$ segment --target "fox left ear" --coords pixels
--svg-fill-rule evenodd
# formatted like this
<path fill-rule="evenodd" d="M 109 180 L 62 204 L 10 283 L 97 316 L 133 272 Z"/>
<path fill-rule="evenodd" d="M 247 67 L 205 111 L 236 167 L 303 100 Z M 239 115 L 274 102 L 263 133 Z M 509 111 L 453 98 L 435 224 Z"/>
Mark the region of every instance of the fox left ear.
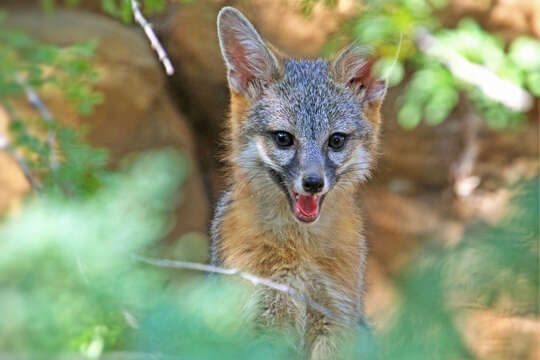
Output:
<path fill-rule="evenodd" d="M 372 68 L 376 60 L 369 55 L 367 49 L 361 47 L 356 44 L 352 44 L 341 52 L 332 63 L 331 70 L 335 81 L 344 84 L 350 88 L 359 100 L 368 108 L 368 112 L 379 111 L 381 105 L 386 93 L 387 86 L 385 81 L 374 79 L 372 72 Z"/>
<path fill-rule="evenodd" d="M 220 12 L 218 16 L 218 33 L 222 54 L 227 67 L 229 84 L 230 88 L 237 93 L 253 97 L 257 96 L 264 84 L 278 77 L 280 72 L 280 64 L 277 58 L 265 43 L 250 22 L 246 19 L 244 15 L 237 10 L 231 7 L 225 7 Z"/>

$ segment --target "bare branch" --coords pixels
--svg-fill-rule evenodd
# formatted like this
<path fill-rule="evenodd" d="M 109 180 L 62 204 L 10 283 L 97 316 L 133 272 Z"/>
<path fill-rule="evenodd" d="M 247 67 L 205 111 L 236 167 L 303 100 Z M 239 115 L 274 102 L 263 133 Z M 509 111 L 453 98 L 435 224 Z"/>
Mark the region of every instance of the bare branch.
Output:
<path fill-rule="evenodd" d="M 9 142 L 6 136 L 0 133 L 0 151 L 4 151 L 8 153 L 16 162 L 30 185 L 37 194 L 41 189 L 40 185 L 38 183 L 34 178 L 30 169 L 24 158 L 17 153 L 12 147 Z"/>
<path fill-rule="evenodd" d="M 530 110 L 533 105 L 533 97 L 525 90 L 518 86 L 500 78 L 489 69 L 481 65 L 475 64 L 470 62 L 464 57 L 458 53 L 440 45 L 440 43 L 427 29 L 420 27 L 416 32 L 416 43 L 421 50 L 428 55 L 433 57 L 442 63 L 446 65 L 454 76 L 462 81 L 472 84 L 480 88 L 485 96 L 502 104 L 514 111 L 524 112 Z"/>
<path fill-rule="evenodd" d="M 403 40 L 403 32 L 401 32 L 399 41 L 398 46 L 391 65 L 387 70 L 383 77 L 384 83 L 385 81 L 385 94 L 388 89 L 389 85 L 389 79 L 392 72 L 399 58 L 401 52 Z"/>
<path fill-rule="evenodd" d="M 30 104 L 39 111 L 46 123 L 53 124 L 54 120 L 52 114 L 43 102 L 35 90 L 24 78 L 21 74 L 16 74 L 16 80 L 23 88 L 25 92 L 27 98 Z M 51 151 L 49 160 L 52 171 L 53 170 L 57 169 L 59 163 L 55 153 L 55 148 L 56 136 L 54 132 L 50 130 L 47 135 L 47 142 L 49 146 Z"/>
<path fill-rule="evenodd" d="M 287 294 L 303 302 L 328 318 L 344 324 L 344 320 L 339 318 L 317 303 L 306 296 L 297 292 L 296 290 L 286 285 L 278 283 L 268 279 L 259 277 L 236 269 L 227 269 L 204 264 L 164 259 L 154 259 L 142 257 L 137 255 L 133 255 L 133 258 L 138 261 L 161 267 L 187 269 L 212 273 L 217 273 L 225 275 L 233 275 L 238 276 L 249 281 L 255 285 L 260 284 Z"/>
<path fill-rule="evenodd" d="M 51 113 L 41 100 L 36 91 L 28 83 L 20 73 L 15 75 L 16 80 L 23 88 L 30 104 L 34 107 L 40 112 L 44 119 L 48 123 L 53 123 L 53 118 Z"/>
<path fill-rule="evenodd" d="M 134 16 L 135 20 L 143 29 L 153 48 L 157 54 L 160 61 L 163 65 L 165 69 L 166 74 L 170 76 L 174 74 L 174 68 L 167 54 L 156 35 L 152 28 L 152 26 L 144 17 L 140 9 L 140 3 L 136 0 L 131 0 L 132 9 Z"/>
<path fill-rule="evenodd" d="M 470 195 L 480 183 L 480 178 L 472 175 L 478 157 L 479 151 L 478 138 L 479 132 L 482 122 L 481 118 L 472 111 L 469 107 L 466 115 L 462 118 L 463 127 L 464 147 L 462 152 L 454 164 L 452 164 L 450 172 L 453 183 L 453 192 L 458 197 L 466 197 Z"/>

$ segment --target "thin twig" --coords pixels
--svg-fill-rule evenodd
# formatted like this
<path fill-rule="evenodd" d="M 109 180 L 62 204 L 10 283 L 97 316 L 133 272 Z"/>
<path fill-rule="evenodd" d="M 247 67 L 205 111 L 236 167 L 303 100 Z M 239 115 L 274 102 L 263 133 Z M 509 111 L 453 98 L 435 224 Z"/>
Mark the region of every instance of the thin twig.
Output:
<path fill-rule="evenodd" d="M 44 119 L 47 123 L 52 124 L 53 122 L 53 118 L 51 113 L 41 100 L 36 91 L 32 88 L 20 73 L 15 75 L 16 80 L 23 88 L 30 104 L 34 107 L 40 112 Z"/>
<path fill-rule="evenodd" d="M 16 74 L 15 78 L 18 83 L 22 86 L 25 92 L 27 98 L 30 104 L 39 111 L 43 118 L 45 122 L 51 125 L 55 122 L 51 113 L 39 96 L 35 90 L 24 78 L 21 74 Z M 55 151 L 56 135 L 53 130 L 49 130 L 47 136 L 47 142 L 51 151 L 49 160 L 52 171 L 53 170 L 57 169 L 59 164 L 58 159 L 56 156 Z"/>
<path fill-rule="evenodd" d="M 305 303 L 328 318 L 338 322 L 344 323 L 344 321 L 331 313 L 326 309 L 308 297 L 299 293 L 289 286 L 275 282 L 271 280 L 263 278 L 235 269 L 227 269 L 204 264 L 164 259 L 154 259 L 142 257 L 138 255 L 133 255 L 133 258 L 138 261 L 161 267 L 165 267 L 187 269 L 213 273 L 217 273 L 225 275 L 238 276 L 249 281 L 255 285 L 260 284 L 287 294 Z"/>
<path fill-rule="evenodd" d="M 166 74 L 170 76 L 174 74 L 174 68 L 167 54 L 156 35 L 152 28 L 152 26 L 145 18 L 140 10 L 140 3 L 136 0 L 131 0 L 132 9 L 134 16 L 135 20 L 143 29 L 153 48 L 157 54 L 160 61 L 163 65 L 165 69 Z"/>
<path fill-rule="evenodd" d="M 439 40 L 430 33 L 427 29 L 420 27 L 416 32 L 416 42 L 419 48 L 428 55 L 433 57 L 447 66 L 451 73 L 457 78 L 467 83 L 472 84 L 481 89 L 485 96 L 502 104 L 512 110 L 523 112 L 530 110 L 533 105 L 533 98 L 527 91 L 518 86 L 500 78 L 489 69 L 481 65 L 472 63 L 458 53 L 446 47 L 441 46 Z"/>
<path fill-rule="evenodd" d="M 41 186 L 38 183 L 34 178 L 30 169 L 24 158 L 17 153 L 11 146 L 9 141 L 6 136 L 0 133 L 0 151 L 4 151 L 8 153 L 15 161 L 18 165 L 33 190 L 37 193 L 41 190 Z"/>
<path fill-rule="evenodd" d="M 470 107 L 467 107 L 467 112 L 462 120 L 463 124 L 463 132 L 464 140 L 463 151 L 455 162 L 451 167 L 451 178 L 453 182 L 453 192 L 458 197 L 466 197 L 472 194 L 472 193 L 480 183 L 480 178 L 472 175 L 479 153 L 478 137 L 482 121 L 478 115 L 474 113 Z"/>
<path fill-rule="evenodd" d="M 386 74 L 382 77 L 385 82 L 385 94 L 388 89 L 389 85 L 389 78 L 399 58 L 401 52 L 403 39 L 403 32 L 401 32 L 399 41 L 398 46 L 391 65 L 387 70 Z"/>

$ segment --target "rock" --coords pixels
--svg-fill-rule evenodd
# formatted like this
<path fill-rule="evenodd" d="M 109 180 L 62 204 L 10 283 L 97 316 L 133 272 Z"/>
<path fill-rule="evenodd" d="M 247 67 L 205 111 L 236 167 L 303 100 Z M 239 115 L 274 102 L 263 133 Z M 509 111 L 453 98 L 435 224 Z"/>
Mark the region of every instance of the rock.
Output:
<path fill-rule="evenodd" d="M 451 0 L 448 7 L 440 15 L 445 25 L 452 27 L 461 19 L 465 17 L 471 17 L 477 20 L 484 29 L 497 34 L 508 40 L 510 40 L 521 35 L 526 35 L 540 38 L 540 2 L 528 0 L 479 0 L 475 1 L 461 0 Z"/>
<path fill-rule="evenodd" d="M 4 213 L 8 210 L 13 210 L 18 208 L 24 194 L 30 190 L 30 186 L 16 161 L 6 151 L 0 151 L 0 214 Z M 1 106 L 0 108 L 0 134 L 7 134 L 8 126 L 8 115 Z"/>
<path fill-rule="evenodd" d="M 7 27 L 20 29 L 42 42 L 60 45 L 67 45 L 95 38 L 99 40 L 97 53 L 93 61 L 100 74 L 101 79 L 96 89 L 104 95 L 105 101 L 88 117 L 77 116 L 71 108 L 66 106 L 65 101 L 55 93 L 47 92 L 43 93 L 43 99 L 56 117 L 70 124 L 83 125 L 89 128 L 88 139 L 90 143 L 98 147 L 104 147 L 109 150 L 113 167 L 127 154 L 154 148 L 171 147 L 181 150 L 189 159 L 191 166 L 191 172 L 182 189 L 182 202 L 176 210 L 175 224 L 171 236 L 177 236 L 188 231 L 206 232 L 209 212 L 208 202 L 199 170 L 192 130 L 183 115 L 177 110 L 168 93 L 167 83 L 161 67 L 147 41 L 139 29 L 130 28 L 112 19 L 94 14 L 57 9 L 52 15 L 46 15 L 37 10 L 11 11 L 4 24 Z M 20 197 L 20 191 L 13 191 L 12 198 Z M 5 208 L 5 202 L 0 205 L 0 209 Z"/>
<path fill-rule="evenodd" d="M 462 326 L 464 329 L 464 338 L 477 359 L 487 360 L 520 359 L 531 360 L 540 358 L 540 321 L 533 316 L 507 315 L 488 310 L 477 310 L 475 311 L 470 311 L 462 318 Z"/>

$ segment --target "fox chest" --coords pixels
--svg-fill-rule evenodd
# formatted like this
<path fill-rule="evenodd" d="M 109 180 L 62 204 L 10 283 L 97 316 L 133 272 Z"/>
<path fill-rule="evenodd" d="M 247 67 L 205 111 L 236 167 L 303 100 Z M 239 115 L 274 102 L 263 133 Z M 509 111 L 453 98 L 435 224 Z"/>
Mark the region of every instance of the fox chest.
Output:
<path fill-rule="evenodd" d="M 362 239 L 359 233 L 359 224 L 350 221 L 330 227 L 339 230 L 325 233 L 310 233 L 297 231 L 293 228 L 282 228 L 278 231 L 263 231 L 253 224 L 257 223 L 252 212 L 246 212 L 234 207 L 224 217 L 220 227 L 216 251 L 225 267 L 238 269 L 273 281 L 288 287 L 295 293 L 286 293 L 261 285 L 256 286 L 249 302 L 248 313 L 263 326 L 292 326 L 303 332 L 329 321 L 328 317 L 313 307 L 313 303 L 323 308 L 335 318 L 350 322 L 362 317 L 362 293 L 365 253 Z"/>
<path fill-rule="evenodd" d="M 320 259 L 300 253 L 294 249 L 272 248 L 245 251 L 243 261 L 226 261 L 234 259 L 225 257 L 225 263 L 230 267 L 239 268 L 288 287 L 288 292 L 277 290 L 264 285 L 256 286 L 248 302 L 248 314 L 263 328 L 291 328 L 300 334 L 307 334 L 323 327 L 331 321 L 352 322 L 361 317 L 361 284 L 358 267 L 351 264 L 345 268 L 334 259 L 326 258 Z"/>

